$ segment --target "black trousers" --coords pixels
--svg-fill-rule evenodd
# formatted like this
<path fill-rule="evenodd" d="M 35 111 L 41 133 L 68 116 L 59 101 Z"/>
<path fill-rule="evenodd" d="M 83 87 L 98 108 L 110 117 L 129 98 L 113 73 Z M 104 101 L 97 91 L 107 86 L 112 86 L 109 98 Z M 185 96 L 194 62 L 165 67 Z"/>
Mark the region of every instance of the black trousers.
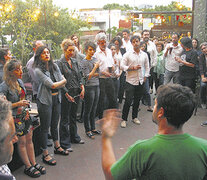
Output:
<path fill-rule="evenodd" d="M 144 82 L 141 86 L 141 84 L 137 85 L 133 85 L 127 82 L 126 81 L 125 89 L 125 93 L 126 97 L 122 112 L 122 119 L 126 121 L 127 121 L 128 116 L 130 108 L 132 102 L 133 100 L 132 113 L 132 119 L 137 118 L 138 114 L 138 112 L 139 104 L 143 94 L 143 90 Z"/>
<path fill-rule="evenodd" d="M 103 116 L 103 112 L 105 108 L 106 107 L 106 109 L 118 108 L 117 107 L 117 101 L 115 95 L 115 89 L 113 81 L 111 78 L 100 78 L 99 80 L 100 94 L 98 107 L 99 113 L 99 118 L 101 119 Z M 108 102 L 108 106 L 107 107 L 105 105 L 106 101 Z"/>

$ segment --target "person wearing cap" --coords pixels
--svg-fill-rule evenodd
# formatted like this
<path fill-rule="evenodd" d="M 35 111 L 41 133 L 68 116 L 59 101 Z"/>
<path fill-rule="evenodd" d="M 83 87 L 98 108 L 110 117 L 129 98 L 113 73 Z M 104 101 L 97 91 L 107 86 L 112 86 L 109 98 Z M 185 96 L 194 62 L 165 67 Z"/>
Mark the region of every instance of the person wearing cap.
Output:
<path fill-rule="evenodd" d="M 190 88 L 195 94 L 195 89 L 196 81 L 195 83 L 196 77 L 196 66 L 195 66 L 198 60 L 198 56 L 195 50 L 194 51 L 192 45 L 192 41 L 191 39 L 187 37 L 183 37 L 181 40 L 181 45 L 183 48 L 184 49 L 182 53 L 181 52 L 181 57 L 175 57 L 175 60 L 180 63 L 179 72 L 179 77 L 178 75 L 179 82 L 182 86 L 186 86 Z"/>

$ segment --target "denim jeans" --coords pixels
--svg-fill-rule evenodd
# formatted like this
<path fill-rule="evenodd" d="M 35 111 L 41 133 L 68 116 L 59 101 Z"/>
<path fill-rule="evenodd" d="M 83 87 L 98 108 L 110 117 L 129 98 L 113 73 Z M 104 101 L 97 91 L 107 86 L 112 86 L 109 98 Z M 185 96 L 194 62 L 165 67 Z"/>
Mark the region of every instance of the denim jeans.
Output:
<path fill-rule="evenodd" d="M 183 85 L 181 86 L 186 86 L 190 88 L 193 92 L 194 93 L 195 93 L 195 89 L 196 85 L 195 79 L 181 79 L 180 77 L 179 82 L 179 84 Z"/>
<path fill-rule="evenodd" d="M 60 145 L 65 149 L 70 148 L 71 146 L 71 142 L 80 142 L 81 139 L 77 132 L 76 116 L 77 110 L 77 105 L 79 101 L 79 97 L 75 98 L 76 103 L 70 102 L 69 102 L 65 96 L 66 95 L 62 93 L 61 112 L 61 117 L 59 129 L 60 139 Z M 72 92 L 72 94 L 68 93 L 72 96 L 78 95 L 77 94 Z"/>
<path fill-rule="evenodd" d="M 148 76 L 145 82 L 144 81 L 143 90 L 143 94 L 142 98 L 144 99 L 142 99 L 145 105 L 146 103 L 147 106 L 151 106 L 151 97 L 149 91 L 149 79 Z"/>
<path fill-rule="evenodd" d="M 85 89 L 84 104 L 85 110 L 84 108 L 84 113 L 83 118 L 84 116 L 84 122 L 85 132 L 88 132 L 92 130 L 95 130 L 95 118 L 96 110 L 99 98 L 100 91 L 99 86 L 86 86 Z"/>
<path fill-rule="evenodd" d="M 114 83 L 115 93 L 115 97 L 117 101 L 119 89 L 120 84 L 120 80 L 117 78 L 112 78 Z"/>
<path fill-rule="evenodd" d="M 111 78 L 100 78 L 99 80 L 100 84 L 99 86 L 100 88 L 99 108 L 99 118 L 102 118 L 103 116 L 104 107 L 106 100 L 105 102 L 105 98 L 107 98 L 108 105 L 107 109 L 116 108 L 117 108 L 117 101 L 115 97 L 115 89 L 113 81 Z"/>
<path fill-rule="evenodd" d="M 126 97 L 122 112 L 122 119 L 126 121 L 127 121 L 128 116 L 130 107 L 133 100 L 132 113 L 132 119 L 137 118 L 138 114 L 139 103 L 143 93 L 143 88 L 144 84 L 140 85 L 142 84 L 136 85 L 132 85 L 126 82 L 125 91 Z"/>
<path fill-rule="evenodd" d="M 154 67 L 151 67 L 150 70 L 149 83 L 149 88 L 152 89 L 153 89 L 153 84 L 154 80 L 153 75 Z"/>
<path fill-rule="evenodd" d="M 201 79 L 200 86 L 200 94 L 201 102 L 202 104 L 206 104 L 206 99 L 207 93 L 206 92 L 207 82 L 202 82 L 202 81 Z"/>
<path fill-rule="evenodd" d="M 45 150 L 47 149 L 47 145 L 49 126 L 50 128 L 50 129 L 53 141 L 57 141 L 58 139 L 58 125 L 60 114 L 60 108 L 61 106 L 57 96 L 52 96 L 52 105 L 48 105 L 42 104 L 37 98 L 37 103 L 38 111 L 40 119 L 41 139 L 41 146 L 43 150 Z"/>
<path fill-rule="evenodd" d="M 123 98 L 124 94 L 126 80 L 126 76 L 124 75 L 127 74 L 123 71 L 120 77 L 120 83 L 118 95 L 119 103 L 122 103 Z"/>
<path fill-rule="evenodd" d="M 176 84 L 180 83 L 179 82 L 178 75 L 179 77 L 179 71 L 175 72 L 172 71 L 168 71 L 166 68 L 164 76 L 164 83 L 165 85 L 169 83 L 170 83 L 170 82 L 173 78 L 173 83 Z"/>
<path fill-rule="evenodd" d="M 155 82 L 155 86 L 156 90 L 156 92 L 159 86 L 164 84 L 164 74 L 160 74 L 158 78 L 157 75 L 157 73 L 153 72 L 153 78 Z"/>

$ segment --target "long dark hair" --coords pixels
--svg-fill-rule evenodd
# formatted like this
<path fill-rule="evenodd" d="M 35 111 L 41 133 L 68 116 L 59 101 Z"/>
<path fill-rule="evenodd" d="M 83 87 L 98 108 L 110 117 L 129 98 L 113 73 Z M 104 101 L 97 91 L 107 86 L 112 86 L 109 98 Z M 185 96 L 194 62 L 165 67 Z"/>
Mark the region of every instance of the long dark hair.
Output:
<path fill-rule="evenodd" d="M 80 44 L 79 37 L 77 35 L 73 34 L 70 39 L 73 41 L 73 38 L 76 37 L 78 38 L 78 41 L 77 46 L 79 47 L 77 47 L 80 52 Z M 76 45 L 75 44 L 75 46 L 76 46 Z"/>
<path fill-rule="evenodd" d="M 49 53 L 50 51 L 50 56 L 51 54 L 50 49 L 46 46 L 42 46 L 38 47 L 38 48 L 35 54 L 33 67 L 37 67 L 39 68 L 44 72 L 46 72 L 47 71 L 45 62 L 43 62 L 41 58 L 41 54 L 43 53 L 44 49 L 48 49 Z M 50 57 L 50 61 L 48 63 L 49 68 L 49 72 L 52 73 L 56 70 L 56 66 L 55 66 L 51 56 Z"/>

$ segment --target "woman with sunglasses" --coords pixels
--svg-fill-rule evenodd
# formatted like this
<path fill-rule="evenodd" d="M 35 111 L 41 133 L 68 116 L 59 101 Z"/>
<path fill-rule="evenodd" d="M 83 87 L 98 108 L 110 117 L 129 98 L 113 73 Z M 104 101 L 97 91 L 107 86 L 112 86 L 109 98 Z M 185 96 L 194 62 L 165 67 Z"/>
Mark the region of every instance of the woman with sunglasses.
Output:
<path fill-rule="evenodd" d="M 69 155 L 69 152 L 64 150 L 60 145 L 58 139 L 58 128 L 57 128 L 59 120 L 61 103 L 61 95 L 60 88 L 64 87 L 66 83 L 66 79 L 62 75 L 57 65 L 53 61 L 50 55 L 50 50 L 45 46 L 40 46 L 37 50 L 35 55 L 34 62 L 33 66 L 35 67 L 35 74 L 39 82 L 39 85 L 37 97 L 37 102 L 38 112 L 40 117 L 41 137 L 41 145 L 43 150 L 43 154 L 42 158 L 43 162 L 49 165 L 56 165 L 56 160 L 49 155 L 47 147 L 48 133 L 50 127 L 51 134 L 54 144 L 54 153 L 62 155 Z"/>
<path fill-rule="evenodd" d="M 41 174 L 45 174 L 46 172 L 45 168 L 39 164 L 37 164 L 35 159 L 34 148 L 32 140 L 33 129 L 31 119 L 28 112 L 27 108 L 30 102 L 26 100 L 26 90 L 22 81 L 22 66 L 20 62 L 21 61 L 13 60 L 9 60 L 4 66 L 4 74 L 3 78 L 4 80 L 2 84 L 0 86 L 0 93 L 3 93 L 6 97 L 8 101 L 11 101 L 13 110 L 13 115 L 16 129 L 19 139 L 18 144 L 18 148 L 19 154 L 25 166 L 24 173 L 31 177 L 35 178 L 41 176 Z"/>

